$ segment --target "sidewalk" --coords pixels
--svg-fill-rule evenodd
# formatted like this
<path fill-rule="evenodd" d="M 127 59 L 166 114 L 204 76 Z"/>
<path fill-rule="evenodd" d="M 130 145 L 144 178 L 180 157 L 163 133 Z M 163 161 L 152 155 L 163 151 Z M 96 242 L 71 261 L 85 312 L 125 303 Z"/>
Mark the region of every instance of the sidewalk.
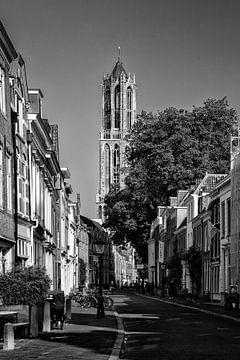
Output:
<path fill-rule="evenodd" d="M 109 360 L 118 334 L 118 325 L 117 320 L 113 311 L 105 311 L 105 319 L 96 319 L 96 308 L 85 309 L 73 304 L 72 307 L 72 316 L 70 321 L 66 323 L 63 330 L 55 329 L 48 333 L 41 333 L 38 339 L 20 339 L 16 341 L 14 350 L 4 351 L 0 343 L 0 359 L 3 360 L 29 360 L 35 359 L 62 360 L 70 359 Z"/>
<path fill-rule="evenodd" d="M 159 295 L 155 295 L 153 296 L 148 293 L 143 294 L 139 293 L 136 294 L 140 295 L 147 296 L 159 299 L 161 301 L 176 304 L 176 305 L 189 307 L 199 309 L 206 312 L 213 313 L 219 316 L 221 316 L 232 319 L 236 321 L 240 322 L 240 310 L 228 310 L 224 308 L 224 306 L 218 303 L 208 302 L 194 302 L 190 300 L 185 300 L 184 298 L 176 297 L 172 299 L 170 299 L 167 297 L 160 297 Z"/>
<path fill-rule="evenodd" d="M 167 301 L 179 304 L 184 304 L 184 305 L 204 310 L 208 312 L 212 312 L 222 316 L 232 318 L 240 321 L 240 310 L 234 310 L 225 309 L 224 306 L 219 303 L 209 302 L 197 302 L 189 301 L 179 298 L 177 298 L 169 300 L 166 298 Z"/>

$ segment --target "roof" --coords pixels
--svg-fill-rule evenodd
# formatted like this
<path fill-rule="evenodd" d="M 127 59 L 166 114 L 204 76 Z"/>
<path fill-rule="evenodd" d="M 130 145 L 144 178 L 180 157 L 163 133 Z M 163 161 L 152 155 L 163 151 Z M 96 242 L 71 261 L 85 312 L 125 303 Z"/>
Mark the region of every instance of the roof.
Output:
<path fill-rule="evenodd" d="M 204 191 L 205 193 L 209 193 L 213 190 L 217 183 L 223 179 L 228 175 L 226 174 L 209 174 L 207 172 L 205 176 L 199 184 L 194 191 L 195 194 L 199 194 L 200 191 Z"/>
<path fill-rule="evenodd" d="M 96 228 L 101 231 L 105 231 L 103 227 L 97 222 L 93 220 L 82 215 L 80 215 L 81 220 L 88 226 L 91 227 Z"/>
<path fill-rule="evenodd" d="M 112 77 L 116 79 L 117 78 L 122 74 L 120 73 L 125 73 L 126 77 L 127 75 L 127 74 L 125 70 L 121 61 L 119 60 L 118 60 L 115 65 L 113 70 L 111 74 Z"/>

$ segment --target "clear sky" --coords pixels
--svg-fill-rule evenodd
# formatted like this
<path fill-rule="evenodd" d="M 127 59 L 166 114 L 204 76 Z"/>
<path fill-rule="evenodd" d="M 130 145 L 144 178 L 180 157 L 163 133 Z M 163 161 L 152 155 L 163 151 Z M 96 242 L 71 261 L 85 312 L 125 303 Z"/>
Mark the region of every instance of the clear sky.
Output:
<path fill-rule="evenodd" d="M 164 110 L 167 106 L 174 106 L 178 108 L 191 109 L 193 105 L 202 105 L 205 99 L 227 97 L 231 106 L 239 112 L 240 86 L 240 0 L 73 0 L 0 0 L 0 17 L 17 51 L 20 52 L 26 63 L 28 83 L 30 88 L 40 88 L 44 95 L 44 117 L 49 119 L 50 124 L 59 124 L 60 148 L 60 162 L 62 167 L 68 167 L 72 176 L 71 182 L 74 192 L 72 199 L 75 200 L 76 193 L 81 193 L 82 215 L 95 218 L 95 197 L 98 185 L 98 143 L 101 120 L 101 85 L 103 73 L 111 72 L 117 60 L 119 46 L 121 46 L 121 57 L 126 71 L 136 75 L 137 88 L 137 112 Z"/>

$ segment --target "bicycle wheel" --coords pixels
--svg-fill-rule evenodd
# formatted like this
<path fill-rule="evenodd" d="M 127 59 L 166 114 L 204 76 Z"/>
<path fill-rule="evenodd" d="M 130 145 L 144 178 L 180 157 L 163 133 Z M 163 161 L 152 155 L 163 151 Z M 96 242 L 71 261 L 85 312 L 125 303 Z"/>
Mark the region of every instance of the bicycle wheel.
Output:
<path fill-rule="evenodd" d="M 91 307 L 92 307 L 96 308 L 98 303 L 97 299 L 93 296 L 92 295 L 90 300 L 91 302 Z"/>
<path fill-rule="evenodd" d="M 113 300 L 109 297 L 108 296 L 104 296 L 103 299 L 104 308 L 107 309 L 111 308 L 113 304 Z"/>

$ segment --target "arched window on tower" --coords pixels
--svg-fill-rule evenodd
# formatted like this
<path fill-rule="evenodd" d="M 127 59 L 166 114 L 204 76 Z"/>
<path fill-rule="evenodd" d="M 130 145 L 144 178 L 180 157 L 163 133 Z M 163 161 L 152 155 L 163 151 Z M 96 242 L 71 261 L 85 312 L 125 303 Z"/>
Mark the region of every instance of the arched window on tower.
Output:
<path fill-rule="evenodd" d="M 102 206 L 100 205 L 98 209 L 98 215 L 99 219 L 102 219 Z"/>
<path fill-rule="evenodd" d="M 129 87 L 127 89 L 127 129 L 131 129 L 132 125 L 132 97 L 133 97 L 132 93 L 132 89 L 133 88 Z"/>
<path fill-rule="evenodd" d="M 106 195 L 109 191 L 110 185 L 110 148 L 108 144 L 105 144 L 104 151 L 104 181 L 105 193 Z"/>
<path fill-rule="evenodd" d="M 118 145 L 116 143 L 114 147 L 113 158 L 113 181 L 114 185 L 115 185 L 119 186 L 120 182 L 120 149 Z"/>
<path fill-rule="evenodd" d="M 118 84 L 115 89 L 115 105 L 114 103 L 115 107 L 115 127 L 116 129 L 120 129 L 120 87 Z"/>
<path fill-rule="evenodd" d="M 110 130 L 111 128 L 111 93 L 110 88 L 108 85 L 105 90 L 104 97 L 104 130 Z"/>

